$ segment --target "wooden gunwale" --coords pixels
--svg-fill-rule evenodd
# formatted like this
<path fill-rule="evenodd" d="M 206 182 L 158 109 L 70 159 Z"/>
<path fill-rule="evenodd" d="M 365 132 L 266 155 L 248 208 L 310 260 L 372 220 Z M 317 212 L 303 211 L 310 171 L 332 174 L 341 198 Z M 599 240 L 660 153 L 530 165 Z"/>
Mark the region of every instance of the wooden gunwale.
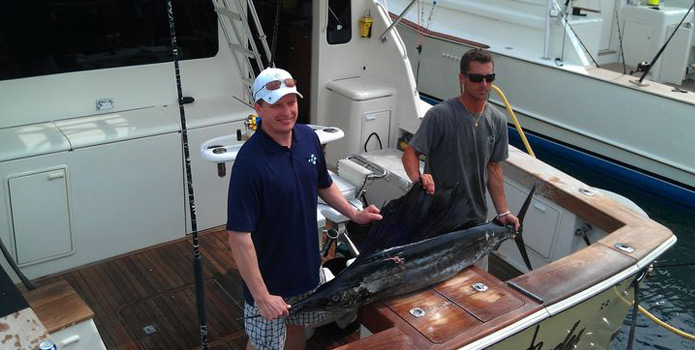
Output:
<path fill-rule="evenodd" d="M 609 234 L 590 246 L 547 265 L 510 280 L 542 298 L 547 307 L 622 271 L 635 264 L 672 237 L 672 232 L 662 225 L 637 213 L 612 199 L 600 193 L 590 196 L 581 193 L 580 189 L 592 188 L 538 160 L 528 157 L 525 153 L 510 147 L 510 156 L 505 166 L 505 173 L 525 186 L 531 186 L 534 181 L 537 185 L 537 194 L 545 197 L 605 231 Z M 624 252 L 615 247 L 616 243 L 627 244 L 635 250 L 630 253 Z M 558 281 L 563 283 L 554 283 L 554 288 L 547 288 L 547 284 Z"/>

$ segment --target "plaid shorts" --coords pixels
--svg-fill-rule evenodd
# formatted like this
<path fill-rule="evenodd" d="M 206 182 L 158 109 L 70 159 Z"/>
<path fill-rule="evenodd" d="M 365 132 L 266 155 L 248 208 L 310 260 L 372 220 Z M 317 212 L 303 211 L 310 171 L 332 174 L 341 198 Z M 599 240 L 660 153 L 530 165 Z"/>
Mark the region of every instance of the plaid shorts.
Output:
<path fill-rule="evenodd" d="M 326 313 L 318 312 L 302 312 L 268 321 L 262 317 L 246 318 L 244 322 L 246 333 L 253 346 L 258 350 L 275 349 L 279 350 L 284 348 L 287 333 L 286 330 L 286 325 L 307 325 L 321 321 L 326 317 Z M 252 306 L 245 302 L 244 311 L 244 317 L 254 316 L 260 314 L 256 305 Z M 315 291 L 315 289 L 306 293 L 285 299 L 286 302 L 291 305 L 296 302 L 305 298 Z M 321 271 L 319 285 L 325 283 L 325 274 Z"/>

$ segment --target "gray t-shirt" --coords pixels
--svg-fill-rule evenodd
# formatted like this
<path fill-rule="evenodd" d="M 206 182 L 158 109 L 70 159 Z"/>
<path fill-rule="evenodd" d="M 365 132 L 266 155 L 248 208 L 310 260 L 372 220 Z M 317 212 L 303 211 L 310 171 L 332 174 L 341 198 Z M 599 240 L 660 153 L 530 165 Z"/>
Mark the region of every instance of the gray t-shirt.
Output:
<path fill-rule="evenodd" d="M 469 218 L 479 224 L 487 219 L 487 207 L 485 198 L 487 178 L 487 163 L 492 162 L 499 162 L 508 158 L 508 136 L 505 116 L 493 106 L 487 103 L 476 128 L 477 116 L 470 114 L 457 97 L 442 102 L 428 110 L 418 130 L 410 142 L 410 146 L 427 157 L 425 172 L 432 174 L 437 189 L 445 185 L 452 186 L 459 182 L 470 196 L 473 216 Z"/>

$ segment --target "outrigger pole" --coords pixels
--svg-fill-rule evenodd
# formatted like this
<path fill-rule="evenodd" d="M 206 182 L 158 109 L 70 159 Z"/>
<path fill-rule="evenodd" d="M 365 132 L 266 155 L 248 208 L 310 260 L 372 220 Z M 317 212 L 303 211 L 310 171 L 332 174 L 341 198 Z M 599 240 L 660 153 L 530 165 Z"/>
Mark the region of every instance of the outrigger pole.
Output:
<path fill-rule="evenodd" d="M 197 220 L 191 168 L 184 105 L 184 98 L 182 92 L 179 65 L 179 48 L 177 44 L 174 21 L 172 0 L 167 0 L 167 10 L 171 40 L 176 81 L 177 93 L 181 127 L 182 144 L 184 154 L 189 206 L 191 222 L 193 255 L 193 263 L 195 278 L 195 285 L 197 312 L 200 328 L 202 350 L 208 350 L 208 332 L 206 322 L 206 318 L 203 277 L 202 262 L 202 257 L 200 252 L 197 228 Z"/>

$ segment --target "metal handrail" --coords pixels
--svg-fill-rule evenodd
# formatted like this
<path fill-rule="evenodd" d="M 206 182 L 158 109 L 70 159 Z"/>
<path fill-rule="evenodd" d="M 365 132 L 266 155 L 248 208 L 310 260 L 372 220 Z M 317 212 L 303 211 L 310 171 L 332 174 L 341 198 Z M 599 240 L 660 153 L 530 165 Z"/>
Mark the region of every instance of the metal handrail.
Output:
<path fill-rule="evenodd" d="M 389 32 L 395 27 L 416 2 L 416 0 L 412 0 L 408 6 L 403 10 L 385 31 L 381 34 L 380 38 L 382 42 L 386 41 L 386 37 Z"/>

